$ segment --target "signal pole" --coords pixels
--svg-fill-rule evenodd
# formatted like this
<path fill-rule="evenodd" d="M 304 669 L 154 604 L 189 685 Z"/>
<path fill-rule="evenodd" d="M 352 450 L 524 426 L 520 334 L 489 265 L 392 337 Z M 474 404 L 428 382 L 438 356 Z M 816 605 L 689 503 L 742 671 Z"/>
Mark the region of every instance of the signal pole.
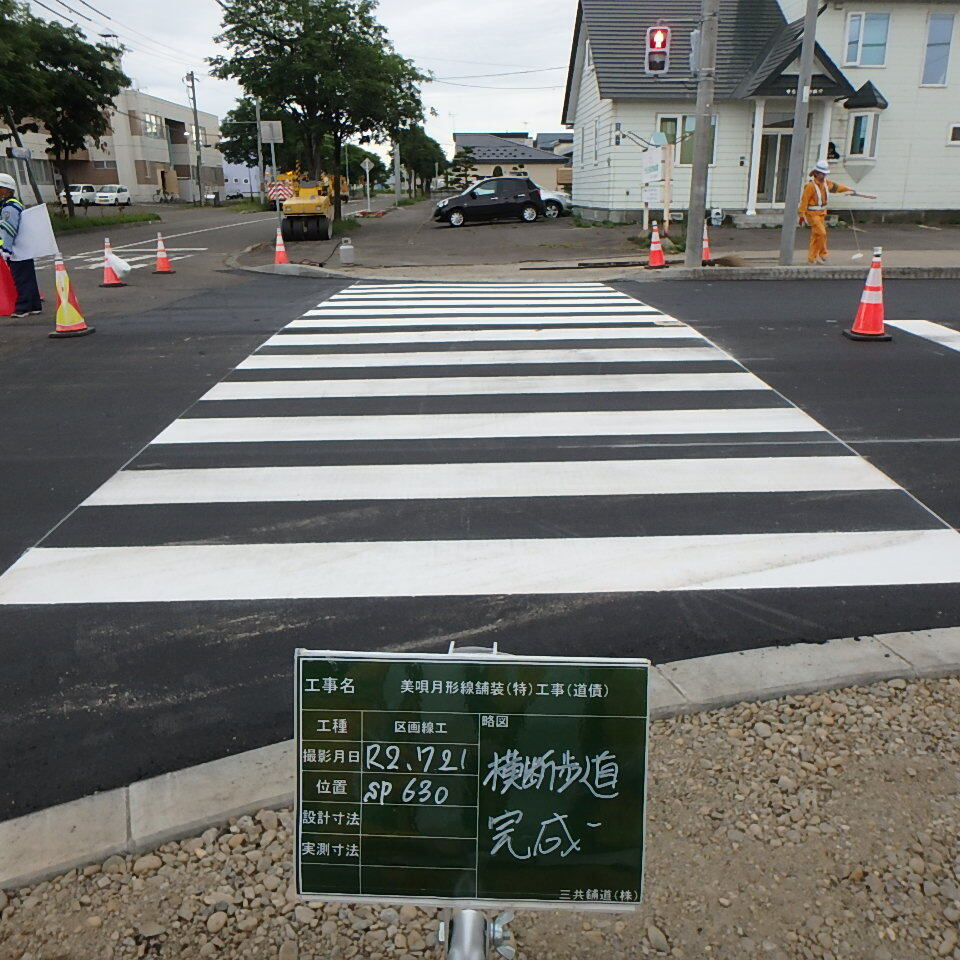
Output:
<path fill-rule="evenodd" d="M 807 150 L 807 122 L 809 111 L 809 102 L 815 52 L 816 34 L 819 0 L 807 0 L 797 88 L 793 128 L 781 238 L 780 265 L 792 265 L 793 261 L 798 217 L 798 210 L 803 183 L 803 163 Z"/>
<path fill-rule="evenodd" d="M 264 203 L 265 196 L 264 191 L 264 170 L 263 149 L 261 119 L 261 102 L 259 97 L 254 98 L 257 145 L 257 161 L 259 181 L 259 196 L 261 207 Z"/>
<path fill-rule="evenodd" d="M 687 222 L 686 247 L 684 260 L 685 266 L 700 266 L 702 261 L 701 240 L 705 222 L 705 212 L 713 127 L 716 56 L 719 0 L 702 0 L 699 52 L 699 61 L 697 65 L 697 79 L 696 124 L 694 138 L 694 152 Z"/>
<path fill-rule="evenodd" d="M 201 152 L 202 146 L 196 96 L 195 75 L 192 70 L 185 78 L 190 90 L 190 103 L 192 108 L 194 123 L 194 133 L 196 156 L 196 183 L 198 194 L 197 202 L 203 206 L 203 195 L 201 171 L 202 156 Z"/>

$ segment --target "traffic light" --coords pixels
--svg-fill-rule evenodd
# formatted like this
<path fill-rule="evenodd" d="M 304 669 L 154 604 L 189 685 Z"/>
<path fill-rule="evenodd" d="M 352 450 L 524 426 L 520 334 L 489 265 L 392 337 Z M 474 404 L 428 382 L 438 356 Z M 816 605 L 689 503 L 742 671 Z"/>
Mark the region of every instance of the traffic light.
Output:
<path fill-rule="evenodd" d="M 650 75 L 661 75 L 667 73 L 669 66 L 670 36 L 670 27 L 659 25 L 647 29 L 646 42 L 645 71 Z"/>

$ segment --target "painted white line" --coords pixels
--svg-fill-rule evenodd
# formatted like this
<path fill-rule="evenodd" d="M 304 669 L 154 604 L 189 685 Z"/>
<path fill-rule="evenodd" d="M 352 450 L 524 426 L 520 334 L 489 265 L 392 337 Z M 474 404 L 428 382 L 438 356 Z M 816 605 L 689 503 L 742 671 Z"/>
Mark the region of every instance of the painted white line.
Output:
<path fill-rule="evenodd" d="M 677 435 L 687 434 L 796 433 L 823 431 L 817 423 L 797 408 L 781 408 L 636 411 L 564 411 L 482 414 L 220 418 L 179 419 L 159 434 L 152 444 L 300 442 L 533 437 Z"/>
<path fill-rule="evenodd" d="M 836 533 L 758 534 L 636 538 L 318 543 L 31 549 L 0 578 L 0 604 L 133 603 L 276 599 L 547 594 L 836 587 L 950 583 L 960 582 L 960 535 L 951 530 Z"/>
<path fill-rule="evenodd" d="M 420 291 L 431 292 L 439 292 L 468 290 L 491 291 L 516 290 L 527 292 L 534 292 L 548 290 L 602 292 L 610 291 L 612 288 L 603 283 L 591 282 L 501 282 L 466 282 L 388 283 L 384 284 L 368 283 L 358 284 L 345 289 L 358 293 L 399 293 Z"/>
<path fill-rule="evenodd" d="M 381 303 L 362 298 L 340 299 L 332 298 L 317 308 L 326 312 L 353 312 L 355 308 L 364 311 L 401 312 L 406 313 L 413 309 L 436 310 L 457 308 L 461 312 L 466 308 L 483 311 L 488 307 L 503 307 L 528 309 L 535 312 L 547 309 L 569 308 L 576 309 L 598 308 L 605 310 L 611 306 L 636 306 L 636 302 L 626 298 L 614 300 L 590 297 L 550 298 L 512 298 L 492 299 L 488 297 L 473 298 L 455 297 L 426 299 L 419 297 L 405 301 L 401 298 L 391 297 Z"/>
<path fill-rule="evenodd" d="M 533 316 L 516 312 L 509 315 L 488 316 L 479 314 L 451 317 L 440 316 L 418 317 L 405 317 L 379 316 L 338 318 L 309 315 L 305 318 L 292 321 L 285 329 L 319 329 L 342 328 L 359 329 L 365 327 L 444 327 L 511 326 L 540 327 L 559 325 L 612 325 L 625 326 L 633 324 L 642 325 L 676 325 L 676 321 L 664 314 L 639 312 L 629 316 L 621 316 L 605 314 L 581 314 L 558 313 L 547 316 Z"/>
<path fill-rule="evenodd" d="M 897 328 L 914 335 L 931 341 L 955 351 L 960 351 L 960 331 L 934 322 L 923 320 L 906 320 L 892 321 L 888 320 L 885 325 Z"/>
<path fill-rule="evenodd" d="M 444 307 L 391 307 L 387 306 L 343 308 L 325 305 L 306 312 L 305 317 L 323 317 L 332 313 L 350 317 L 374 317 L 398 315 L 431 317 L 455 314 L 470 314 L 472 309 L 478 311 L 481 316 L 518 313 L 518 307 L 531 306 L 519 300 L 516 306 L 510 306 Z M 582 313 L 590 313 L 602 316 L 631 315 L 647 315 L 653 311 L 641 309 L 634 305 L 618 305 L 598 306 L 582 304 Z M 565 316 L 573 316 L 578 307 L 576 303 L 552 306 L 551 310 L 561 310 Z M 541 322 L 548 322 L 548 317 L 540 316 Z"/>
<path fill-rule="evenodd" d="M 415 366 L 419 367 L 493 365 L 588 363 L 706 362 L 726 360 L 726 354 L 711 346 L 704 347 L 648 348 L 566 349 L 404 352 L 380 354 L 367 353 L 291 354 L 256 354 L 242 361 L 236 369 L 241 370 L 268 369 L 328 369 Z"/>
<path fill-rule="evenodd" d="M 262 381 L 225 381 L 214 386 L 200 401 L 422 396 L 596 393 L 770 390 L 765 383 L 750 373 L 731 373 L 677 374 L 630 374 L 547 376 L 506 376 L 431 378 L 390 378 Z"/>
<path fill-rule="evenodd" d="M 900 489 L 893 481 L 858 457 L 822 457 L 494 463 L 460 463 L 120 471 L 86 500 L 83 506 L 105 506 L 151 504 L 275 502 L 597 496 Z"/>
<path fill-rule="evenodd" d="M 402 293 L 358 294 L 348 290 L 334 295 L 324 302 L 354 302 L 361 303 L 373 300 L 386 300 L 399 302 L 412 301 L 430 302 L 448 300 L 465 300 L 489 302 L 491 298 L 511 300 L 515 298 L 534 303 L 550 299 L 571 300 L 579 298 L 605 302 L 638 302 L 623 294 L 614 291 L 604 292 L 589 292 L 585 291 L 572 293 L 557 291 L 542 291 L 534 293 L 527 293 L 516 291 L 493 292 L 489 291 L 452 291 L 445 293 Z"/>
<path fill-rule="evenodd" d="M 410 344 L 499 341 L 621 340 L 644 339 L 690 339 L 703 340 L 702 336 L 690 327 L 684 326 L 632 325 L 618 328 L 568 327 L 556 329 L 448 330 L 361 333 L 313 333 L 297 334 L 277 333 L 262 346 L 311 345 L 316 346 Z"/>

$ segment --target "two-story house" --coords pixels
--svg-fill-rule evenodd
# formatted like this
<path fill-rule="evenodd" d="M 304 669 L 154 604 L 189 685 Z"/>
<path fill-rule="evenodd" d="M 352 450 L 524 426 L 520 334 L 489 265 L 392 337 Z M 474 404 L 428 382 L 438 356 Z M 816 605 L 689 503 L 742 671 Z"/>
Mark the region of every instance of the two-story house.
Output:
<path fill-rule="evenodd" d="M 857 201 L 858 207 L 889 211 L 960 210 L 960 59 L 955 52 L 960 26 L 960 1 L 951 0 L 832 0 L 823 3 L 819 19 L 805 166 L 829 158 L 837 178 L 879 198 L 875 201 Z M 586 218 L 634 220 L 642 208 L 643 149 L 630 134 L 649 140 L 659 132 L 673 142 L 673 209 L 687 206 L 693 150 L 694 109 L 696 86 L 689 69 L 690 35 L 699 20 L 700 0 L 580 0 L 569 67 L 563 119 L 574 131 L 574 204 Z M 805 0 L 720 0 L 713 149 L 707 205 L 753 216 L 783 211 Z M 665 76 L 648 75 L 643 67 L 646 29 L 661 22 L 671 26 L 671 67 Z"/>

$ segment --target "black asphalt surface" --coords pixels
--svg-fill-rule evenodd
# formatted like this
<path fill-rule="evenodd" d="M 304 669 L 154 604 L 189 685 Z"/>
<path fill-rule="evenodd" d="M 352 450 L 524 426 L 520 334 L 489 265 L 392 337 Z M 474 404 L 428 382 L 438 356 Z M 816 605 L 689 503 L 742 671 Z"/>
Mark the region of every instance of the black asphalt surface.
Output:
<path fill-rule="evenodd" d="M 752 590 L 671 594 L 405 598 L 0 607 L 0 820 L 164 772 L 285 739 L 291 735 L 290 671 L 295 647 L 442 650 L 452 639 L 534 653 L 648 656 L 657 662 L 779 643 L 958 624 L 960 592 L 955 585 L 887 589 Z M 0 570 L 48 534 L 47 545 L 169 542 L 171 517 L 166 510 L 86 509 L 55 529 L 79 504 L 277 329 L 344 285 L 340 283 L 236 274 L 225 284 L 152 311 L 108 317 L 94 337 L 57 343 L 22 331 L 0 339 L 2 478 Z M 621 289 L 690 323 L 896 480 L 948 524 L 960 525 L 960 398 L 956 389 L 960 354 L 896 331 L 893 344 L 854 344 L 839 336 L 855 312 L 861 286 L 842 283 L 723 283 L 623 284 Z M 411 501 L 390 509 L 358 503 L 308 510 L 298 502 L 266 515 L 256 504 L 206 506 L 178 512 L 189 542 L 205 539 L 230 521 L 235 540 L 272 524 L 274 541 L 322 528 L 324 539 L 435 538 L 463 521 L 457 504 Z M 657 512 L 637 516 L 628 497 L 602 519 L 577 502 L 525 500 L 537 523 L 570 536 L 623 534 L 730 532 L 731 524 L 804 531 L 821 505 L 801 496 L 780 516 L 776 499 L 751 498 L 751 519 L 729 498 L 720 514 L 698 517 L 683 496 L 666 496 Z M 888 315 L 947 323 L 957 328 L 960 282 L 902 281 L 887 288 Z M 829 505 L 837 529 L 882 529 L 901 511 L 905 527 L 939 527 L 937 516 L 878 492 L 867 499 L 840 495 Z M 162 457 L 206 456 L 206 467 L 256 454 L 219 444 L 207 450 L 156 448 L 137 460 L 142 469 L 170 466 Z M 513 517 L 486 506 L 468 516 L 476 537 L 509 535 Z M 509 458 L 548 459 L 556 445 L 535 441 L 512 444 Z M 449 442 L 443 460 L 469 459 L 476 450 Z M 391 444 L 384 443 L 373 462 L 391 462 Z M 422 412 L 450 412 L 452 397 Z M 423 455 L 435 459 L 442 440 Z M 330 444 L 333 461 L 346 452 Z M 591 456 L 587 445 L 571 456 Z"/>

